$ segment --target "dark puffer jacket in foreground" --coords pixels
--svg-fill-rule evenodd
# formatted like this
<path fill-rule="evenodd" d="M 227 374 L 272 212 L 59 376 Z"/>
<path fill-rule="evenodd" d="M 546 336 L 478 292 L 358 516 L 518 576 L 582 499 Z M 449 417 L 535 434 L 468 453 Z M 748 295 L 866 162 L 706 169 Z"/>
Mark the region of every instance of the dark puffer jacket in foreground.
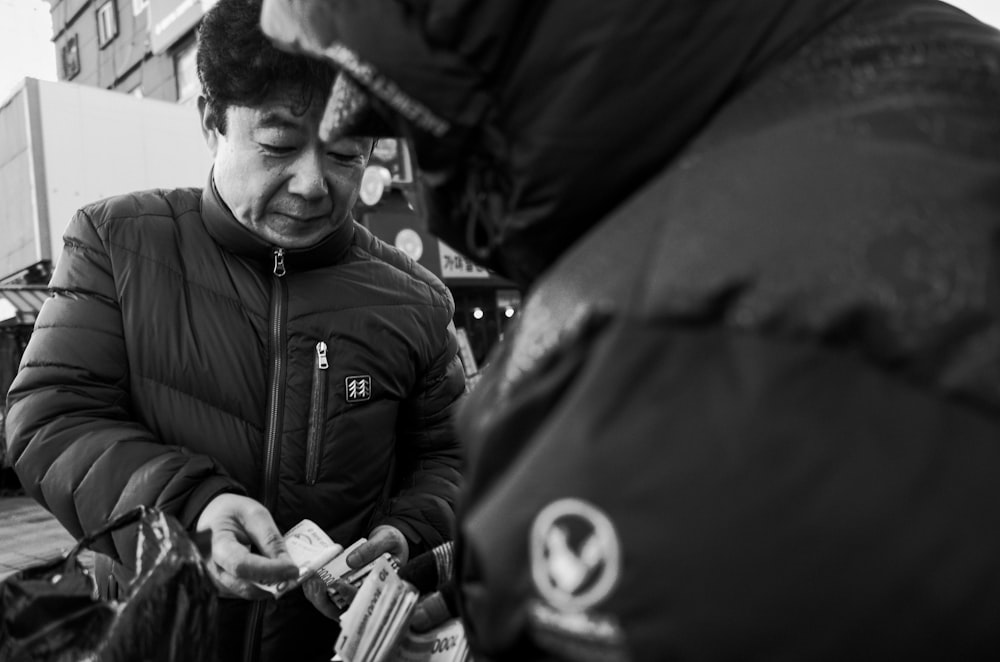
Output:
<path fill-rule="evenodd" d="M 477 660 L 831 660 L 1000 659 L 1000 110 L 1000 32 L 936 0 L 568 0 L 503 2 L 371 0 L 327 4 L 334 54 L 381 101 L 420 120 L 418 102 L 452 124 L 453 145 L 473 144 L 482 154 L 425 183 L 444 203 L 437 231 L 532 287 L 521 313 L 458 417 L 469 456 L 457 549 L 460 604 Z M 446 168 L 448 142 L 424 136 L 416 151 L 421 163 Z"/>
<path fill-rule="evenodd" d="M 81 209 L 65 233 L 65 248 L 50 285 L 56 295 L 44 304 L 9 397 L 7 432 L 10 457 L 27 491 L 77 537 L 138 504 L 157 506 L 191 527 L 207 502 L 221 491 L 243 492 L 268 504 L 281 531 L 309 517 L 345 546 L 380 524 L 393 524 L 409 538 L 412 554 L 449 538 L 453 530 L 453 503 L 458 489 L 460 453 L 448 420 L 465 387 L 450 325 L 454 303 L 441 281 L 352 222 L 316 248 L 277 255 L 234 219 L 210 184 L 207 190 L 150 191 L 109 199 Z M 286 645 L 323 626 L 334 638 L 337 628 L 297 594 L 270 604 Z M 123 536 L 99 549 L 131 566 L 135 539 Z M 223 613 L 234 634 L 242 643 L 241 619 Z M 225 601 L 224 612 L 246 605 Z"/>
<path fill-rule="evenodd" d="M 693 660 L 996 659 L 1000 654 L 1000 481 L 1000 133 L 1000 33 L 936 3 L 861 3 L 788 57 L 748 76 L 678 155 L 556 261 L 536 282 L 519 319 L 459 418 L 471 458 L 460 523 L 461 598 L 476 650 L 495 660 Z"/>

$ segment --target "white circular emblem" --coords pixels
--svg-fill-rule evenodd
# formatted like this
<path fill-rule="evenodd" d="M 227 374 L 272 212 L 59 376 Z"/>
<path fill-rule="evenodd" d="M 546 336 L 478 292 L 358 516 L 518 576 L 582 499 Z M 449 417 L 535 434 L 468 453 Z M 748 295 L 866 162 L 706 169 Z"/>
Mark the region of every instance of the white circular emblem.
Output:
<path fill-rule="evenodd" d="M 419 261 L 423 253 L 424 247 L 423 242 L 418 232 L 410 228 L 404 228 L 398 232 L 394 240 L 394 245 L 415 261 Z"/>
<path fill-rule="evenodd" d="M 618 536 L 610 519 L 593 505 L 575 498 L 564 498 L 551 503 L 538 513 L 532 526 L 530 542 L 530 556 L 533 581 L 542 598 L 555 607 L 564 611 L 581 612 L 600 602 L 612 592 L 620 575 L 620 546 Z"/>
<path fill-rule="evenodd" d="M 373 206 L 379 202 L 386 188 L 390 186 L 391 182 L 391 174 L 389 170 L 383 166 L 375 165 L 368 165 L 364 171 L 359 189 L 359 197 L 365 205 Z"/>
<path fill-rule="evenodd" d="M 396 139 L 392 138 L 380 138 L 374 143 L 372 156 L 381 161 L 390 161 L 396 157 L 398 153 L 398 144 Z"/>

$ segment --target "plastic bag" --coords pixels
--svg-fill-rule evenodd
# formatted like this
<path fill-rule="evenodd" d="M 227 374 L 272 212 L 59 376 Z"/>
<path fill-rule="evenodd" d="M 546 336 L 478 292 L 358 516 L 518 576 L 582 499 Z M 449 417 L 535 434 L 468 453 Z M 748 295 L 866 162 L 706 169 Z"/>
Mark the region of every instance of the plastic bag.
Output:
<path fill-rule="evenodd" d="M 175 519 L 155 509 L 140 507 L 109 522 L 107 526 L 80 541 L 64 558 L 18 572 L 0 583 L 0 662 L 132 662 L 136 660 L 166 662 L 207 662 L 215 659 L 217 594 L 197 546 Z M 123 601 L 98 600 L 93 578 L 77 559 L 80 552 L 99 537 L 139 521 L 136 579 L 127 587 Z"/>

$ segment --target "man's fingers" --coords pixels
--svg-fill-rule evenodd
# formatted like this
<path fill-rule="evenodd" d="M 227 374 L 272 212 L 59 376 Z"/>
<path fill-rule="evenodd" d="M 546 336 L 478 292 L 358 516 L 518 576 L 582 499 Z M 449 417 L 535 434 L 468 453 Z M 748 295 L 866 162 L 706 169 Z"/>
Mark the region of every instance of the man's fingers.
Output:
<path fill-rule="evenodd" d="M 361 567 L 387 552 L 391 555 L 401 564 L 405 564 L 408 559 L 408 546 L 405 538 L 399 530 L 389 525 L 380 525 L 373 530 L 367 541 L 360 546 L 347 557 L 348 566 L 355 569 Z"/>
<path fill-rule="evenodd" d="M 239 569 L 234 573 L 238 577 L 258 582 L 269 583 L 294 580 L 299 578 L 299 570 L 289 556 L 282 536 L 267 511 L 262 510 L 259 516 L 251 516 L 244 518 L 243 524 L 245 533 L 253 545 L 259 550 L 260 554 L 247 554 L 240 559 Z"/>
<path fill-rule="evenodd" d="M 315 577 L 306 581 L 302 586 L 303 591 L 309 601 L 325 616 L 333 620 L 339 620 L 341 612 L 331 601 L 327 594 L 327 588 L 323 581 Z"/>
<path fill-rule="evenodd" d="M 353 569 L 361 568 L 376 557 L 379 553 L 377 548 L 372 541 L 367 541 L 350 553 L 346 560 L 348 566 Z"/>
<path fill-rule="evenodd" d="M 258 600 L 273 597 L 250 582 L 237 578 L 222 568 L 217 563 L 213 562 L 207 564 L 210 576 L 222 597 L 239 598 L 250 600 Z"/>
<path fill-rule="evenodd" d="M 417 632 L 426 632 L 443 623 L 452 617 L 444 598 L 440 592 L 434 592 L 419 602 L 415 609 L 410 621 L 410 628 Z"/>
<path fill-rule="evenodd" d="M 252 599 L 266 599 L 272 595 L 258 587 L 253 583 L 270 584 L 298 580 L 299 570 L 287 554 L 282 537 L 267 509 L 257 501 L 238 494 L 222 493 L 213 498 L 202 511 L 196 524 L 196 532 L 211 532 L 211 572 L 214 581 L 224 595 Z"/>
<path fill-rule="evenodd" d="M 232 577 L 250 582 L 273 583 L 298 579 L 299 570 L 284 551 L 278 558 L 271 558 L 251 553 L 247 546 L 241 543 L 230 533 L 225 532 L 216 535 L 213 539 L 212 559 L 223 571 Z"/>
<path fill-rule="evenodd" d="M 259 513 L 254 513 L 244 516 L 242 523 L 244 530 L 250 541 L 259 550 L 261 555 L 273 559 L 282 557 L 290 563 L 283 538 L 267 511 L 262 509 Z"/>
<path fill-rule="evenodd" d="M 349 583 L 339 579 L 334 579 L 332 583 L 333 584 L 332 588 L 349 604 L 354 598 L 357 593 L 358 589 Z"/>
<path fill-rule="evenodd" d="M 249 554 L 237 564 L 233 574 L 242 579 L 266 584 L 292 581 L 299 579 L 300 569 L 288 559 L 269 559 L 259 555 Z"/>
<path fill-rule="evenodd" d="M 218 531 L 213 534 L 212 543 L 212 561 L 223 571 L 232 575 L 236 575 L 236 570 L 250 552 L 247 546 L 238 541 L 235 535 L 228 531 Z"/>

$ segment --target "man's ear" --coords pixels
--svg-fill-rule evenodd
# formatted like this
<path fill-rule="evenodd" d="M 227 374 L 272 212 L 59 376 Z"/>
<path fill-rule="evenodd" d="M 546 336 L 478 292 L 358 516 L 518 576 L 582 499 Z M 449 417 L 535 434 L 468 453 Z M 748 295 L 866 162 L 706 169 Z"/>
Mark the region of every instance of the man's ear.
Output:
<path fill-rule="evenodd" d="M 200 117 L 201 130 L 213 157 L 215 156 L 218 148 L 219 136 L 221 132 L 219 130 L 217 113 L 209 103 L 205 97 L 200 95 L 197 100 L 197 105 Z"/>

